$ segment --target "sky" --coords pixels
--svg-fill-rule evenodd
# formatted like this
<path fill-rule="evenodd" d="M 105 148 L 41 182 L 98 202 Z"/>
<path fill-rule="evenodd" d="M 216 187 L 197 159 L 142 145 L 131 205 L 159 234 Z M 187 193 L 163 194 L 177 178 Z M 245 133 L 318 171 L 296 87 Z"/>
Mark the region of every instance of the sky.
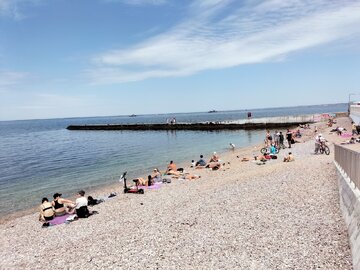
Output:
<path fill-rule="evenodd" d="M 360 99 L 360 0 L 73 0 L 0 0 L 0 120 L 39 119 L 54 118 L 207 111 L 212 110 L 230 110 L 348 102 L 349 93 L 359 94 L 350 97 Z"/>

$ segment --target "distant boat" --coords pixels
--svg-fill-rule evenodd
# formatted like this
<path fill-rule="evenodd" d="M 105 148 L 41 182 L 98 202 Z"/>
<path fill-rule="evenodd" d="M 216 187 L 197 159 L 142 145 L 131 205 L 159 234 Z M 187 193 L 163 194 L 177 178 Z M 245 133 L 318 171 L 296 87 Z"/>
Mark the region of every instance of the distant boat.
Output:
<path fill-rule="evenodd" d="M 136 117 L 138 115 L 133 114 L 131 115 L 128 116 L 130 117 Z"/>
<path fill-rule="evenodd" d="M 210 110 L 210 111 L 207 112 L 209 113 L 216 113 L 218 111 L 214 110 Z"/>

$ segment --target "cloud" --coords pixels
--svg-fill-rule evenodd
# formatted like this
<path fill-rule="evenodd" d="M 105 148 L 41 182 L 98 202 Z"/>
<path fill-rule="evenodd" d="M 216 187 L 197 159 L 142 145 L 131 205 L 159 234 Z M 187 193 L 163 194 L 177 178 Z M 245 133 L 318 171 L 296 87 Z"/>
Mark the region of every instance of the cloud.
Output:
<path fill-rule="evenodd" d="M 31 5 L 37 4 L 43 0 L 0 0 L 0 17 L 8 17 L 15 20 L 21 20 L 25 18 L 26 18 L 26 16 L 22 11 L 22 7 L 30 4 Z"/>
<path fill-rule="evenodd" d="M 9 0 L 0 0 L 0 16 L 3 17 L 10 17 L 15 19 L 19 19 L 23 16 L 19 13 L 18 9 L 18 5 L 17 1 Z"/>
<path fill-rule="evenodd" d="M 21 72 L 4 71 L 0 71 L 0 89 L 5 89 L 12 86 L 17 85 L 23 82 L 24 80 L 25 79 L 29 77 L 29 73 Z"/>
<path fill-rule="evenodd" d="M 86 71 L 94 84 L 111 84 L 142 80 L 152 78 L 187 76 L 206 70 L 213 70 L 233 67 L 245 64 L 260 63 L 282 58 L 290 53 L 316 46 L 360 36 L 360 5 L 359 1 L 311 0 L 288 0 L 246 1 L 240 6 L 239 1 L 223 0 L 203 0 L 195 2 L 189 6 L 189 16 L 173 28 L 163 33 L 131 47 L 118 50 L 108 51 L 92 58 L 93 67 Z"/>

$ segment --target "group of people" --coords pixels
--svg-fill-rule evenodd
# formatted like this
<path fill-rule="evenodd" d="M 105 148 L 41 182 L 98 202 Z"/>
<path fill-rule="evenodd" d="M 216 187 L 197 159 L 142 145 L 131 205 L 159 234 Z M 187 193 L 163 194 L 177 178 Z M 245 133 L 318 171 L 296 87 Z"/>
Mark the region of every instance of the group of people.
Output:
<path fill-rule="evenodd" d="M 166 119 L 166 123 L 169 124 L 176 124 L 176 118 L 174 117 L 172 118 L 170 118 Z"/>
<path fill-rule="evenodd" d="M 43 198 L 40 207 L 40 212 L 39 219 L 43 224 L 44 227 L 49 225 L 49 221 L 53 220 L 56 217 L 63 216 L 67 214 L 75 214 L 79 218 L 85 218 L 89 217 L 92 213 L 88 208 L 88 198 L 85 197 L 85 191 L 81 190 L 77 193 L 77 197 L 75 201 L 70 200 L 62 198 L 60 193 L 55 193 L 51 202 L 47 198 Z"/>
<path fill-rule="evenodd" d="M 284 145 L 285 137 L 288 144 L 288 148 L 291 148 L 294 143 L 296 142 L 294 138 L 300 138 L 302 135 L 300 131 L 300 129 L 298 129 L 294 132 L 289 129 L 288 128 L 284 137 L 284 134 L 280 131 L 275 131 L 273 135 L 272 136 L 269 130 L 266 131 L 265 140 L 265 144 L 268 148 L 269 147 L 273 146 L 279 149 L 280 148 L 285 148 L 285 143 Z"/>
<path fill-rule="evenodd" d="M 205 160 L 203 155 L 200 155 L 200 158 L 195 164 L 193 159 L 191 167 L 193 167 L 197 169 L 209 168 L 213 170 L 219 170 L 223 165 L 224 167 L 225 163 L 222 164 L 219 156 L 215 151 L 208 162 Z"/>

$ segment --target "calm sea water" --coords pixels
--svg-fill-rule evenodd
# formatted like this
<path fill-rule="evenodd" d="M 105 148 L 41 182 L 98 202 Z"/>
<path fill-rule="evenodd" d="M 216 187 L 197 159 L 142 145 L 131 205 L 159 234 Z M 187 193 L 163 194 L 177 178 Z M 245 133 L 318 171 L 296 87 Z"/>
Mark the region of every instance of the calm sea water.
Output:
<path fill-rule="evenodd" d="M 194 113 L 151 115 L 146 115 L 134 117 L 123 116 L 19 121 L 0 121 L 0 216 L 37 206 L 43 196 L 52 198 L 52 194 L 56 192 L 62 193 L 64 197 L 73 196 L 77 190 L 94 188 L 117 182 L 119 175 L 127 169 L 130 177 L 136 177 L 150 172 L 155 167 L 163 169 L 171 159 L 179 163 L 198 158 L 199 154 L 209 155 L 213 151 L 221 152 L 226 150 L 231 141 L 239 147 L 257 143 L 263 141 L 264 131 L 226 131 L 214 132 L 180 131 L 172 132 L 156 131 L 69 131 L 65 128 L 71 124 L 101 124 L 108 123 L 112 124 L 139 123 L 164 123 L 167 118 L 176 117 L 178 122 L 222 121 L 242 119 L 246 117 L 246 111 L 227 111 L 215 113 Z M 308 114 L 338 112 L 347 110 L 347 104 L 336 104 L 331 105 L 251 110 L 254 117 L 265 117 Z"/>

